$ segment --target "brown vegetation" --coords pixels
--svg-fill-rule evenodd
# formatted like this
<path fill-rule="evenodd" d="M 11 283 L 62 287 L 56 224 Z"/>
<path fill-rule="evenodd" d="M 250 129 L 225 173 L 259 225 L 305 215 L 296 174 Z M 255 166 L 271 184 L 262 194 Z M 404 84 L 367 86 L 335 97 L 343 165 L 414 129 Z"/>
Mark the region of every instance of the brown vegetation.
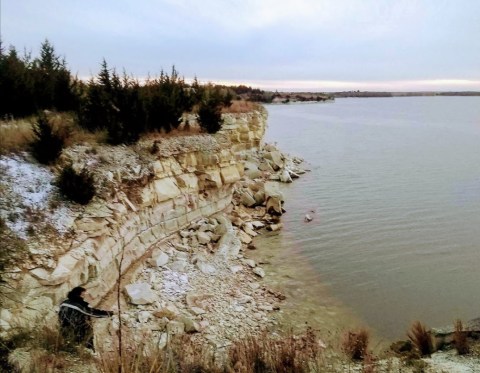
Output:
<path fill-rule="evenodd" d="M 233 100 L 230 106 L 228 107 L 223 107 L 222 109 L 222 113 L 247 113 L 258 109 L 259 105 L 259 104 L 254 102 L 242 100 Z"/>
<path fill-rule="evenodd" d="M 368 346 L 370 337 L 368 331 L 365 329 L 360 329 L 358 330 L 350 331 L 346 332 L 343 338 L 342 345 L 342 351 L 352 360 L 364 360 L 368 353 Z"/>
<path fill-rule="evenodd" d="M 464 328 L 461 320 L 456 320 L 454 323 L 454 331 L 453 342 L 456 350 L 459 355 L 464 355 L 469 353 L 470 351 L 470 347 L 469 342 L 467 337 L 467 333 Z"/>
<path fill-rule="evenodd" d="M 0 154 L 18 153 L 27 149 L 33 138 L 32 123 L 31 124 L 32 118 L 28 119 L 16 120 L 0 122 Z"/>
<path fill-rule="evenodd" d="M 430 356 L 433 351 L 433 345 L 431 336 L 429 332 L 423 324 L 419 321 L 415 321 L 412 325 L 409 332 L 407 334 L 408 338 L 410 339 L 420 355 L 421 356 Z"/>

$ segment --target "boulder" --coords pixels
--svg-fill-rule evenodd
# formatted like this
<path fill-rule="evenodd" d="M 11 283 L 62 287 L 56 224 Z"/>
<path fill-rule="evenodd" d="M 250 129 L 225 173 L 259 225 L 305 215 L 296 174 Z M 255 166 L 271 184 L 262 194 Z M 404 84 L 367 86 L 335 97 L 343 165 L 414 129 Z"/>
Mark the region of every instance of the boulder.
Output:
<path fill-rule="evenodd" d="M 282 203 L 284 202 L 284 198 L 278 183 L 273 181 L 266 181 L 264 185 L 264 189 L 266 197 L 277 197 Z"/>
<path fill-rule="evenodd" d="M 168 340 L 168 334 L 166 333 L 162 333 L 160 336 L 158 344 L 158 348 L 161 350 L 162 350 L 167 346 Z"/>
<path fill-rule="evenodd" d="M 247 265 L 252 268 L 256 267 L 256 264 L 254 260 L 252 259 L 242 259 L 242 263 L 246 264 Z"/>
<path fill-rule="evenodd" d="M 266 225 L 263 222 L 259 221 L 252 221 L 251 223 L 254 228 L 257 229 L 263 228 Z"/>
<path fill-rule="evenodd" d="M 257 203 L 256 199 L 253 197 L 249 191 L 243 191 L 241 194 L 240 200 L 243 205 L 247 207 L 252 207 L 256 205 Z"/>
<path fill-rule="evenodd" d="M 258 165 L 260 171 L 274 172 L 274 170 L 271 164 L 268 160 L 263 161 L 265 162 L 260 163 L 259 167 Z"/>
<path fill-rule="evenodd" d="M 184 260 L 176 260 L 175 263 L 174 261 L 170 267 L 172 271 L 179 272 L 185 272 L 188 263 Z"/>
<path fill-rule="evenodd" d="M 265 194 L 264 190 L 259 190 L 254 194 L 254 198 L 256 202 L 257 206 L 258 205 L 262 204 L 265 200 Z"/>
<path fill-rule="evenodd" d="M 191 308 L 190 306 L 190 310 L 194 315 L 198 316 L 199 315 L 205 314 L 207 312 L 203 309 L 199 307 L 193 306 Z"/>
<path fill-rule="evenodd" d="M 249 161 L 246 161 L 244 164 L 245 175 L 251 179 L 256 179 L 261 177 L 262 176 L 262 172 L 259 169 L 257 165 L 257 164 L 254 163 Z"/>
<path fill-rule="evenodd" d="M 184 323 L 180 321 L 172 320 L 173 321 L 169 321 L 167 325 L 167 333 L 170 335 L 180 335 L 184 333 L 185 331 L 185 325 Z"/>
<path fill-rule="evenodd" d="M 202 261 L 198 261 L 196 264 L 197 267 L 202 273 L 212 275 L 216 274 L 217 271 L 215 267 L 212 265 L 206 262 Z"/>
<path fill-rule="evenodd" d="M 193 292 L 186 295 L 186 301 L 187 305 L 191 308 L 194 307 L 198 307 L 203 309 L 207 308 L 208 304 L 210 303 L 213 296 L 212 294 L 197 293 L 193 293 Z"/>
<path fill-rule="evenodd" d="M 164 317 L 170 320 L 176 319 L 180 314 L 179 310 L 178 309 L 173 303 L 169 303 L 163 307 L 153 312 L 153 316 L 157 317 L 158 318 L 164 318 Z"/>
<path fill-rule="evenodd" d="M 167 177 L 167 178 L 153 181 L 155 193 L 157 201 L 160 202 L 175 198 L 181 193 L 178 187 L 174 178 Z"/>
<path fill-rule="evenodd" d="M 148 311 L 141 311 L 137 313 L 137 318 L 140 323 L 145 323 L 149 321 L 152 317 L 152 314 Z"/>
<path fill-rule="evenodd" d="M 236 265 L 232 266 L 229 268 L 232 273 L 236 273 L 242 270 L 244 268 L 240 265 Z"/>
<path fill-rule="evenodd" d="M 218 247 L 216 255 L 224 257 L 225 259 L 231 257 L 235 257 L 239 254 L 241 247 L 241 243 L 240 239 L 236 235 L 233 230 L 224 234 L 217 243 Z"/>
<path fill-rule="evenodd" d="M 267 197 L 266 208 L 266 212 L 271 215 L 281 216 L 283 214 L 282 203 L 281 198 L 280 200 L 278 196 Z"/>
<path fill-rule="evenodd" d="M 184 324 L 184 331 L 187 333 L 192 333 L 199 332 L 200 330 L 200 325 L 195 321 L 190 318 L 185 316 L 182 316 L 177 320 Z"/>
<path fill-rule="evenodd" d="M 280 224 L 273 224 L 269 225 L 266 229 L 273 232 L 276 231 L 280 230 L 283 226 L 283 223 L 278 223 Z"/>
<path fill-rule="evenodd" d="M 153 303 L 156 299 L 155 295 L 151 289 L 150 285 L 146 283 L 136 283 L 130 284 L 125 286 L 125 290 L 126 294 L 129 299 L 130 303 L 137 305 L 149 304 Z"/>
<path fill-rule="evenodd" d="M 266 152 L 264 155 L 265 159 L 272 161 L 272 167 L 275 169 L 273 170 L 277 170 L 283 167 L 284 166 L 284 162 L 283 162 L 281 153 L 278 151 L 269 151 L 271 152 Z"/>
<path fill-rule="evenodd" d="M 260 267 L 256 267 L 253 269 L 253 273 L 262 278 L 265 277 L 265 271 Z"/>
<path fill-rule="evenodd" d="M 283 170 L 280 175 L 280 181 L 286 183 L 291 183 L 292 181 L 292 179 L 289 172 L 287 170 Z"/>
<path fill-rule="evenodd" d="M 257 235 L 257 233 L 251 228 L 247 225 L 244 225 L 242 228 L 245 233 L 252 237 L 256 237 Z"/>
<path fill-rule="evenodd" d="M 246 244 L 250 244 L 252 242 L 252 238 L 248 234 L 241 230 L 237 232 L 242 243 Z"/>
<path fill-rule="evenodd" d="M 169 257 L 166 253 L 162 252 L 161 252 L 151 257 L 153 258 L 151 258 L 148 263 L 154 267 L 161 267 L 168 263 L 169 259 Z"/>
<path fill-rule="evenodd" d="M 209 243 L 210 241 L 211 243 L 211 234 L 208 233 L 203 231 L 198 231 L 197 234 L 197 239 L 199 243 L 204 245 Z"/>

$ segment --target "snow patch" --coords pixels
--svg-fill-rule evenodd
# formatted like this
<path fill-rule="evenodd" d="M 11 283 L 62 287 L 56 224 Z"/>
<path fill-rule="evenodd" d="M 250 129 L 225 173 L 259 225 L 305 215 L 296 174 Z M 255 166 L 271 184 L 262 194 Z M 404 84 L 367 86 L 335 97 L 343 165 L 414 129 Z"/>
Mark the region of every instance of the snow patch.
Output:
<path fill-rule="evenodd" d="M 165 293 L 171 296 L 177 296 L 185 294 L 190 290 L 189 280 L 187 274 L 181 274 L 177 272 L 169 270 L 165 270 L 163 273 L 163 289 Z"/>
<path fill-rule="evenodd" d="M 20 237 L 26 239 L 29 225 L 39 223 L 40 221 L 48 223 L 60 233 L 66 233 L 73 223 L 75 215 L 71 208 L 63 204 L 54 209 L 52 202 L 58 194 L 58 189 L 54 184 L 54 174 L 46 167 L 28 160 L 28 154 L 24 153 L 23 157 L 17 156 L 0 156 L 1 193 L 0 198 L 0 215 L 5 221 L 8 227 Z"/>

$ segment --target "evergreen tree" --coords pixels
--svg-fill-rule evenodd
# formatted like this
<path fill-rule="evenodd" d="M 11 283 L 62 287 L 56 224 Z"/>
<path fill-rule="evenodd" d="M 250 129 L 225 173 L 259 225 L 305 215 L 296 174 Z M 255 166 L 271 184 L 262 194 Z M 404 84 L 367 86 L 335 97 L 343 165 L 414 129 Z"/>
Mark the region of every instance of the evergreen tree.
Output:
<path fill-rule="evenodd" d="M 39 162 L 45 164 L 51 164 L 58 158 L 64 146 L 64 137 L 54 131 L 52 126 L 45 115 L 41 114 L 38 119 L 37 123 L 33 126 L 34 138 L 32 145 L 32 153 Z"/>

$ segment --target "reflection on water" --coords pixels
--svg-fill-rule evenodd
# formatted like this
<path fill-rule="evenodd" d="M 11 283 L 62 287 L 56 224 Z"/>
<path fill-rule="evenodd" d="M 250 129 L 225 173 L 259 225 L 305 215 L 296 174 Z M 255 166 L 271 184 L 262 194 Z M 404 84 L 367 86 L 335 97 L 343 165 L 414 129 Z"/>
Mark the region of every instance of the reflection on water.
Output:
<path fill-rule="evenodd" d="M 276 238 L 279 252 L 298 255 L 306 260 L 328 291 L 386 338 L 401 338 L 412 321 L 418 319 L 430 326 L 449 324 L 456 318 L 468 319 L 480 316 L 480 298 L 478 294 L 480 254 L 480 97 L 411 97 L 404 98 L 337 99 L 335 103 L 302 105 L 267 106 L 270 118 L 266 141 L 277 142 L 281 150 L 306 158 L 312 171 L 285 188 L 287 214 L 282 218 L 286 228 Z M 305 223 L 303 217 L 311 210 L 315 210 L 313 222 Z"/>

